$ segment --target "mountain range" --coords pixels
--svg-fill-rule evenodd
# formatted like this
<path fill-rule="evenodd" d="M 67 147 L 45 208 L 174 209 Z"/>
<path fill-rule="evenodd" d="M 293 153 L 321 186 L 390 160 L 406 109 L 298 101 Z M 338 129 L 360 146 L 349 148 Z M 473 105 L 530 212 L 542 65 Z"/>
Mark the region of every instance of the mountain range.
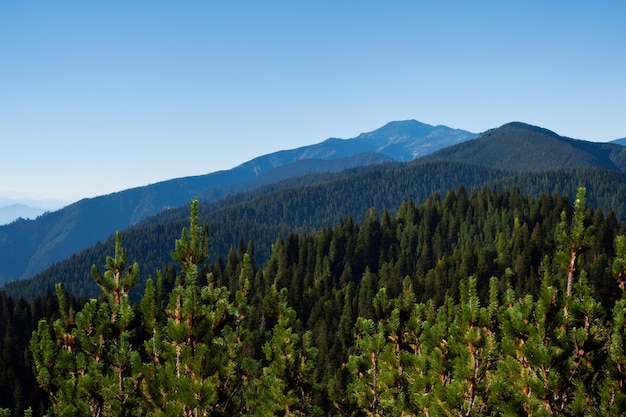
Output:
<path fill-rule="evenodd" d="M 138 213 L 137 204 L 167 203 L 165 196 L 178 193 L 179 203 L 141 220 L 137 216 L 133 226 L 123 228 L 125 245 L 148 273 L 171 263 L 169 243 L 175 239 L 187 220 L 189 198 L 201 198 L 202 219 L 211 229 L 211 250 L 214 256 L 224 256 L 230 248 L 243 244 L 242 239 L 254 241 L 259 262 L 264 262 L 271 251 L 273 240 L 294 230 L 318 230 L 348 216 L 359 219 L 370 206 L 377 210 L 392 210 L 408 199 L 422 201 L 434 193 L 442 194 L 463 184 L 469 188 L 492 187 L 519 188 L 526 193 L 539 196 L 544 193 L 571 194 L 581 185 L 588 186 L 588 204 L 613 211 L 619 219 L 626 218 L 626 207 L 621 197 L 626 193 L 625 148 L 616 144 L 596 143 L 562 137 L 546 129 L 517 122 L 507 124 L 461 141 L 455 138 L 450 145 L 410 162 L 394 162 L 391 155 L 401 160 L 399 155 L 377 153 L 383 150 L 398 149 L 399 138 L 407 131 L 419 132 L 419 121 L 392 122 L 377 131 L 348 140 L 330 139 L 317 145 L 260 157 L 232 170 L 196 177 L 179 179 L 79 202 L 64 209 L 41 217 L 38 222 L 22 221 L 12 224 L 21 226 L 21 234 L 9 235 L 0 227 L 0 245 L 9 238 L 22 245 L 39 245 L 36 252 L 14 250 L 6 258 L 31 268 L 22 278 L 34 277 L 6 285 L 3 289 L 15 296 L 37 295 L 57 282 L 63 282 L 76 295 L 91 296 L 98 292 L 88 274 L 91 265 L 99 262 L 112 252 L 111 233 L 103 227 L 98 231 L 98 216 L 111 220 L 105 213 Z M 74 245 L 78 231 L 105 236 L 97 243 L 79 242 L 82 247 L 34 272 L 32 261 L 54 252 L 46 250 Z M 362 152 L 346 158 L 345 146 L 362 139 L 367 145 Z M 51 221 L 43 228 L 49 235 L 40 238 L 42 220 L 54 219 L 61 216 L 57 222 Z M 207 177 L 213 184 L 194 194 L 188 190 L 202 188 Z M 377 136 L 382 146 L 374 147 L 366 138 Z M 221 186 L 215 178 L 229 179 L 230 183 Z M 331 158 L 326 160 L 307 158 L 312 156 Z M 56 244 L 51 244 L 55 236 L 61 237 Z M 129 220 L 121 215 L 120 224 Z M 28 252 L 32 257 L 19 257 Z M 243 172 L 238 183 L 235 177 Z"/>
<path fill-rule="evenodd" d="M 444 126 L 431 126 L 414 120 L 389 122 L 379 129 L 348 139 L 329 138 L 321 143 L 261 156 L 232 169 L 197 176 L 174 179 L 94 198 L 81 200 L 55 212 L 45 214 L 34 220 L 21 219 L 0 227 L 0 284 L 32 276 L 53 264 L 79 251 L 105 239 L 117 230 L 124 229 L 164 210 L 181 206 L 196 198 L 206 202 L 216 201 L 226 196 L 242 192 L 289 178 L 317 172 L 339 172 L 349 168 L 395 161 L 408 161 L 446 147 L 477 138 L 477 134 Z"/>

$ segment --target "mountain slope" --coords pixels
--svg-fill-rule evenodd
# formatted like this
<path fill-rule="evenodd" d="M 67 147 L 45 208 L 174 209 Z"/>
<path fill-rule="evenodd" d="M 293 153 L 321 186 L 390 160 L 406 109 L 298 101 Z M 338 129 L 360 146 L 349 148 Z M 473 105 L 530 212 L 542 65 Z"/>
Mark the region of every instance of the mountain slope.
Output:
<path fill-rule="evenodd" d="M 381 215 L 385 209 L 393 214 L 400 204 L 410 199 L 419 204 L 435 192 L 442 196 L 463 184 L 468 192 L 475 188 L 505 188 L 538 197 L 548 192 L 558 195 L 574 195 L 581 184 L 587 187 L 588 206 L 606 210 L 615 209 L 615 218 L 626 219 L 626 205 L 621 197 L 626 194 L 626 173 L 591 167 L 517 173 L 455 162 L 426 163 L 415 161 L 410 163 L 392 163 L 355 168 L 335 174 L 317 174 L 293 178 L 261 187 L 246 193 L 230 196 L 212 204 L 202 204 L 200 211 L 201 222 L 209 225 L 210 235 L 209 253 L 213 259 L 220 257 L 227 263 L 229 249 L 239 247 L 248 240 L 254 242 L 256 262 L 264 265 L 278 236 L 285 236 L 294 231 L 299 233 L 316 230 L 323 234 L 323 227 L 332 226 L 348 216 L 360 222 L 369 208 L 373 207 Z M 122 238 L 130 260 L 140 262 L 143 280 L 171 263 L 172 242 L 179 237 L 181 229 L 188 225 L 188 206 L 165 211 L 123 231 Z M 9 295 L 29 297 L 41 294 L 58 282 L 64 283 L 69 291 L 78 296 L 93 296 L 99 292 L 88 273 L 92 264 L 101 265 L 104 259 L 114 251 L 113 239 L 109 238 L 105 243 L 96 245 L 54 265 L 32 278 L 9 284 L 4 288 Z"/>
<path fill-rule="evenodd" d="M 345 158 L 364 153 L 372 152 L 382 154 L 396 161 L 409 161 L 439 149 L 476 138 L 477 134 L 458 129 L 454 129 L 444 126 L 433 126 L 413 120 L 391 122 L 380 128 L 371 132 L 363 133 L 353 139 L 346 139 L 330 138 L 321 143 L 290 150 L 281 151 L 254 159 L 241 166 L 256 172 L 265 172 L 269 169 L 304 159 L 318 159 L 327 160 Z"/>
<path fill-rule="evenodd" d="M 258 262 L 265 261 L 276 238 L 297 230 L 306 231 L 332 225 L 349 216 L 360 220 L 368 207 L 375 207 L 380 213 L 385 207 L 392 211 L 409 198 L 421 201 L 436 192 L 446 192 L 464 182 L 472 186 L 480 186 L 493 179 L 502 177 L 507 173 L 498 170 L 474 167 L 463 164 L 436 163 L 427 166 L 414 163 L 394 163 L 355 168 L 335 174 L 314 174 L 307 177 L 298 177 L 262 187 L 244 194 L 232 196 L 211 204 L 202 204 L 200 210 L 201 221 L 210 225 L 210 255 L 225 258 L 230 247 L 236 247 L 240 239 L 253 241 Z M 123 231 L 122 237 L 129 260 L 140 262 L 143 279 L 171 263 L 172 242 L 180 235 L 180 230 L 188 224 L 188 206 L 165 211 Z M 13 296 L 32 294 L 42 291 L 58 282 L 63 282 L 69 291 L 76 295 L 92 296 L 98 292 L 88 273 L 92 264 L 101 264 L 103 259 L 111 253 L 111 238 L 103 244 L 98 244 L 72 256 L 39 273 L 33 278 L 8 284 L 3 289 Z"/>
<path fill-rule="evenodd" d="M 462 143 L 439 151 L 423 158 L 424 161 L 461 161 L 479 165 L 518 171 L 530 171 L 561 168 L 594 167 L 617 170 L 622 172 L 626 171 L 626 148 L 616 144 L 592 142 L 567 138 L 560 136 L 552 131 L 518 122 L 514 122 L 486 132 L 474 141 Z"/>
<path fill-rule="evenodd" d="M 281 181 L 290 178 L 316 173 L 335 173 L 347 169 L 355 167 L 374 165 L 389 162 L 393 162 L 393 160 L 383 155 L 371 152 L 340 159 L 325 160 L 315 159 L 303 159 L 287 165 L 280 166 L 271 170 L 266 173 L 245 181 L 236 184 L 225 186 L 217 186 L 208 188 L 200 192 L 196 197 L 200 200 L 206 202 L 212 202 L 233 194 L 249 191 L 265 185 Z"/>
<path fill-rule="evenodd" d="M 20 221 L 0 227 L 0 284 L 33 275 L 50 265 L 106 238 L 117 230 L 121 230 L 163 210 L 183 205 L 192 199 L 199 198 L 205 201 L 213 201 L 228 195 L 294 176 L 315 172 L 334 172 L 357 166 L 381 163 L 392 159 L 407 160 L 424 151 L 417 149 L 436 139 L 435 147 L 475 138 L 475 134 L 442 126 L 433 127 L 413 120 L 390 123 L 380 129 L 352 139 L 330 139 L 318 144 L 261 156 L 232 169 L 204 175 L 175 179 L 76 202 L 56 212 L 47 214 L 33 221 Z"/>

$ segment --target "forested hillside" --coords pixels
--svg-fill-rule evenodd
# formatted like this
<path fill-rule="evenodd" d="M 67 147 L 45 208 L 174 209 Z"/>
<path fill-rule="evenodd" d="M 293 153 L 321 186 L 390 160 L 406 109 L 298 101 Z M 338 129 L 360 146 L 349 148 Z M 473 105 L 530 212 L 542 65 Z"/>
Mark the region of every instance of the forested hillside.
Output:
<path fill-rule="evenodd" d="M 20 220 L 5 226 L 0 226 L 0 285 L 10 281 L 31 277 L 52 264 L 93 245 L 109 236 L 165 209 L 184 206 L 193 199 L 211 202 L 229 195 L 250 190 L 266 184 L 315 172 L 336 172 L 354 167 L 393 161 L 408 161 L 446 146 L 473 139 L 477 134 L 444 126 L 432 126 L 413 120 L 391 122 L 380 128 L 351 139 L 332 138 L 320 143 L 289 150 L 284 150 L 257 157 L 234 168 L 201 175 L 172 179 L 92 198 L 82 199 L 60 210 L 43 215 L 34 220 Z"/>
<path fill-rule="evenodd" d="M 549 130 L 519 122 L 512 122 L 484 133 L 476 140 L 449 147 L 424 157 L 424 161 L 461 161 L 478 165 L 517 171 L 531 171 L 563 168 L 592 167 L 626 172 L 626 148 L 617 144 L 592 142 L 563 137 Z"/>
<path fill-rule="evenodd" d="M 538 197 L 545 192 L 573 196 L 578 186 L 585 185 L 587 189 L 589 206 L 613 211 L 619 220 L 626 218 L 626 201 L 619 197 L 626 194 L 626 175 L 617 171 L 585 168 L 517 173 L 459 163 L 424 163 L 417 161 L 404 164 L 388 164 L 345 171 L 340 174 L 329 174 L 301 177 L 260 188 L 255 191 L 226 198 L 215 204 L 200 204 L 201 221 L 208 224 L 211 230 L 210 259 L 225 258 L 230 248 L 241 246 L 240 242 L 253 241 L 255 246 L 255 261 L 262 265 L 268 258 L 276 239 L 293 231 L 306 232 L 331 226 L 347 217 L 360 222 L 370 206 L 380 213 L 385 209 L 394 214 L 404 201 L 411 199 L 418 205 L 435 193 L 442 195 L 464 183 L 468 190 L 485 186 L 498 189 L 518 189 L 523 193 Z M 62 282 L 70 292 L 78 296 L 93 296 L 99 291 L 88 274 L 91 265 L 97 263 L 114 249 L 114 240 L 112 236 L 106 241 L 62 261 L 32 278 L 7 285 L 5 291 L 15 297 L 32 298 L 54 288 L 55 283 Z M 186 222 L 188 209 L 184 208 L 164 212 L 124 231 L 125 245 L 134 258 L 148 271 L 142 278 L 138 287 L 142 288 L 144 279 L 158 268 L 165 268 L 171 261 L 169 244 Z"/>
<path fill-rule="evenodd" d="M 471 185 L 481 185 L 492 178 L 502 176 L 499 171 L 472 166 L 441 164 L 422 166 L 411 164 L 390 164 L 346 171 L 340 175 L 325 174 L 320 176 L 304 177 L 261 188 L 257 191 L 225 199 L 216 204 L 201 204 L 200 211 L 201 221 L 207 223 L 211 231 L 210 254 L 213 259 L 225 256 L 231 247 L 237 247 L 241 239 L 254 242 L 256 249 L 256 261 L 261 263 L 269 257 L 272 245 L 278 236 L 284 236 L 294 230 L 306 231 L 331 225 L 348 216 L 361 220 L 368 207 L 394 210 L 409 197 L 421 202 L 434 192 L 444 192 L 464 181 Z M 57 264 L 30 279 L 15 282 L 5 286 L 5 291 L 15 297 L 33 298 L 54 287 L 55 283 L 62 282 L 71 293 L 80 296 L 92 296 L 99 291 L 88 275 L 89 268 L 113 250 L 114 239 L 110 238 L 106 243 L 100 243 Z M 171 263 L 170 245 L 186 222 L 188 210 L 184 208 L 166 211 L 124 231 L 126 250 L 151 273 Z"/>
<path fill-rule="evenodd" d="M 181 178 L 78 201 L 58 211 L 47 213 L 33 220 L 22 219 L 0 227 L 0 284 L 8 281 L 30 277 L 54 263 L 107 238 L 117 230 L 124 229 L 148 217 L 170 208 L 183 206 L 195 197 L 207 202 L 215 201 L 231 194 L 245 191 L 289 177 L 315 172 L 335 172 L 349 167 L 386 162 L 388 158 L 378 155 L 364 154 L 358 156 L 330 161 L 318 161 L 314 165 L 301 160 L 286 169 L 271 170 L 271 164 L 257 171 L 254 166 L 242 166 L 229 171 L 222 171 L 202 176 Z"/>
<path fill-rule="evenodd" d="M 520 123 L 511 123 L 489 131 L 474 140 L 475 134 L 442 126 L 428 126 L 413 120 L 390 123 L 379 129 L 349 140 L 331 139 L 319 144 L 262 156 L 230 170 L 204 175 L 175 179 L 77 202 L 57 212 L 47 214 L 32 221 L 21 220 L 0 228 L 0 283 L 31 277 L 51 265 L 112 236 L 116 230 L 122 230 L 166 209 L 184 206 L 191 199 L 213 202 L 236 193 L 241 193 L 296 176 L 300 185 L 315 185 L 318 177 L 305 174 L 327 172 L 339 173 L 337 179 L 346 175 L 340 171 L 355 167 L 377 165 L 392 158 L 404 161 L 438 151 L 419 160 L 424 164 L 438 168 L 433 162 L 459 163 L 495 169 L 496 173 L 491 181 L 500 179 L 499 169 L 517 173 L 594 168 L 604 171 L 626 172 L 626 148 L 615 144 L 590 142 L 565 138 L 545 129 Z M 460 183 L 452 183 L 434 173 L 423 173 L 425 180 L 435 181 L 434 186 L 424 185 L 425 193 L 419 196 L 421 201 L 435 191 L 444 192 Z M 574 186 L 565 187 L 559 184 L 537 192 L 553 191 L 572 193 L 578 183 L 587 185 L 596 200 L 592 183 L 578 181 Z M 619 215 L 622 203 L 607 205 L 606 201 L 610 196 L 597 196 L 599 206 L 611 208 Z M 371 203 L 366 202 L 357 209 L 345 214 L 360 216 Z M 486 181 L 476 182 L 471 176 L 465 183 L 470 187 L 483 185 Z M 405 199 L 414 196 L 407 194 L 386 208 L 394 209 Z M 279 187 L 285 187 L 290 181 L 280 183 Z"/>
<path fill-rule="evenodd" d="M 574 203 L 567 196 L 543 194 L 536 199 L 514 190 L 460 188 L 418 204 L 408 199 L 395 211 L 369 209 L 361 223 L 347 217 L 331 226 L 304 233 L 291 232 L 275 241 L 267 263 L 255 263 L 254 242 L 243 242 L 224 259 L 208 260 L 207 253 L 212 232 L 202 227 L 192 203 L 191 220 L 169 252 L 177 265 L 159 275 L 134 262 L 123 235 L 118 235 L 109 258 L 88 269 L 103 295 L 82 305 L 60 291 L 59 309 L 55 311 L 49 297 L 31 303 L 4 301 L 5 339 L 12 333 L 7 328 L 33 329 L 38 316 L 50 318 L 37 326 L 24 364 L 15 352 L 3 362 L 9 366 L 0 375 L 22 375 L 15 370 L 30 366 L 31 355 L 38 382 L 52 397 L 44 401 L 28 377 L 18 377 L 20 385 L 3 380 L 2 406 L 22 410 L 31 404 L 36 415 L 49 405 L 54 413 L 118 415 L 183 415 L 188 412 L 203 415 L 530 415 L 620 415 L 626 412 L 626 318 L 626 279 L 626 225 L 609 213 L 586 206 L 586 189 L 579 190 Z M 136 303 L 128 295 L 141 275 L 153 275 Z M 12 351 L 26 348 L 23 335 L 11 341 Z"/>

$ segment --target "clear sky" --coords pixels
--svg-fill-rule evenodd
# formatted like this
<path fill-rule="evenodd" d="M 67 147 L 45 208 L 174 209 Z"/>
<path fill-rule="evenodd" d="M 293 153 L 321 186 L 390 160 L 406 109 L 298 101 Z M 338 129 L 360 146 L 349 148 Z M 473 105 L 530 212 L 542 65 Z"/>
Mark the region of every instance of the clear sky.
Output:
<path fill-rule="evenodd" d="M 626 1 L 367 1 L 161 1 L 157 0 L 53 1 L 0 0 L 0 198 L 51 198 L 73 201 L 168 179 L 228 169 L 263 154 L 320 142 L 329 137 L 350 138 L 394 120 L 416 119 L 427 124 L 441 124 L 478 133 L 514 120 L 545 127 L 565 136 L 603 142 L 626 136 Z"/>

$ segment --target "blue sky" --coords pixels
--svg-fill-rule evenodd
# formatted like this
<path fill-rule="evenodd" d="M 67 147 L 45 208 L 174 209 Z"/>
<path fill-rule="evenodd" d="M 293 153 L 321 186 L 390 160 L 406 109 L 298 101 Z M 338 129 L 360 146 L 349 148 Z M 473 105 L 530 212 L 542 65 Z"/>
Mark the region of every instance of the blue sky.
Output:
<path fill-rule="evenodd" d="M 51 198 L 73 201 L 173 178 L 228 169 L 260 155 L 319 142 L 329 137 L 349 138 L 377 128 L 390 121 L 409 119 L 479 132 L 513 121 L 528 122 L 574 138 L 603 141 L 626 137 L 626 1 L 465 1 L 451 2 L 419 1 L 299 1 L 55 1 L 0 0 L 0 198 Z"/>

